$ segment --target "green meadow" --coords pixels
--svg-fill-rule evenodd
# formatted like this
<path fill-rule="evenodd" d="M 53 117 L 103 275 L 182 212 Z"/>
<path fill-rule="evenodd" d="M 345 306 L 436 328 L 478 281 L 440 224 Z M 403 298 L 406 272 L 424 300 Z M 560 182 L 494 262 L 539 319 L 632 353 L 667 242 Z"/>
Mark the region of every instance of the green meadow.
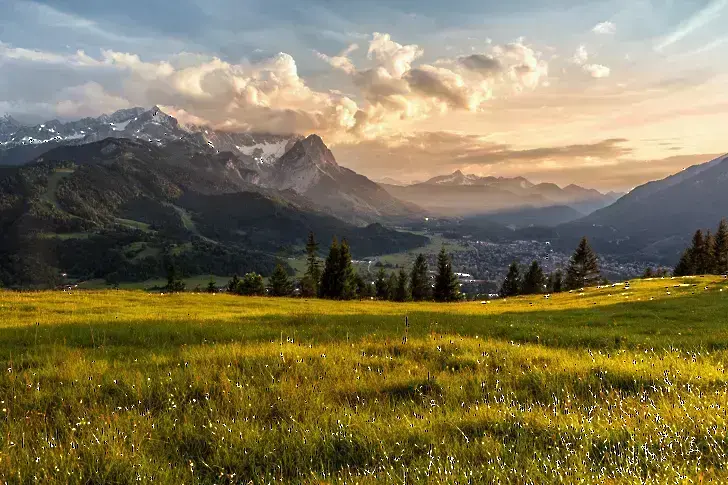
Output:
<path fill-rule="evenodd" d="M 241 297 L 218 294 L 167 294 L 120 290 L 0 293 L 0 480 L 4 483 L 451 483 L 725 483 L 728 479 L 728 375 L 728 285 L 722 277 L 633 280 L 628 290 L 623 284 L 563 294 L 459 304 L 356 302 Z"/>

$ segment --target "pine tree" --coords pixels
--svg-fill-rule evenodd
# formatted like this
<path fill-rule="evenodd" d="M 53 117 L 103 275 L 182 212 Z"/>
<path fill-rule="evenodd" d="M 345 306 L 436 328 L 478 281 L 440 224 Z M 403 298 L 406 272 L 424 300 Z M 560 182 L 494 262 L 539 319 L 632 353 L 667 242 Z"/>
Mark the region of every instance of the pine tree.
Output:
<path fill-rule="evenodd" d="M 450 259 L 443 246 L 438 255 L 437 262 L 437 272 L 433 294 L 435 300 L 439 302 L 451 302 L 459 300 L 459 283 L 453 272 Z"/>
<path fill-rule="evenodd" d="M 505 297 L 520 295 L 522 284 L 519 264 L 515 261 L 510 264 L 509 270 L 502 284 L 499 292 L 500 296 Z"/>
<path fill-rule="evenodd" d="M 237 274 L 233 276 L 233 277 L 228 283 L 227 288 L 228 292 L 233 293 L 240 294 L 240 287 L 241 281 Z"/>
<path fill-rule="evenodd" d="M 524 276 L 521 292 L 523 294 L 538 294 L 543 292 L 546 279 L 542 269 L 537 261 L 533 261 L 527 272 Z"/>
<path fill-rule="evenodd" d="M 721 219 L 715 238 L 714 251 L 715 273 L 723 275 L 728 274 L 728 221 L 725 219 Z"/>
<path fill-rule="evenodd" d="M 377 277 L 375 281 L 375 297 L 380 300 L 386 300 L 388 297 L 388 283 L 386 273 L 384 269 L 380 268 L 377 274 Z"/>
<path fill-rule="evenodd" d="M 271 294 L 272 296 L 281 297 L 290 295 L 292 291 L 292 285 L 288 275 L 282 263 L 278 262 L 276 265 L 275 269 L 270 278 Z"/>
<path fill-rule="evenodd" d="M 216 282 L 212 276 L 211 276 L 207 286 L 207 292 L 210 293 L 215 293 L 217 290 L 217 286 Z"/>
<path fill-rule="evenodd" d="M 397 274 L 393 272 L 390 275 L 387 282 L 387 300 L 392 301 L 396 301 L 397 295 L 397 291 L 398 281 Z"/>
<path fill-rule="evenodd" d="M 251 272 L 246 274 L 240 282 L 239 289 L 240 294 L 248 296 L 260 296 L 265 295 L 265 285 L 262 276 L 254 272 Z"/>
<path fill-rule="evenodd" d="M 421 301 L 430 299 L 432 291 L 430 280 L 428 274 L 428 268 L 426 259 L 423 254 L 419 254 L 416 259 L 412 268 L 410 278 L 411 294 L 413 301 Z"/>
<path fill-rule="evenodd" d="M 571 259 L 568 267 L 564 286 L 570 290 L 589 286 L 593 286 L 598 283 L 600 277 L 600 273 L 597 256 L 591 248 L 586 237 L 583 237 L 580 242 Z"/>
<path fill-rule="evenodd" d="M 340 288 L 340 293 L 339 298 L 347 300 L 355 299 L 357 296 L 357 285 L 356 274 L 354 270 L 349 246 L 346 240 L 344 239 L 341 244 L 339 252 L 340 261 L 337 287 Z"/>
<path fill-rule="evenodd" d="M 166 290 L 170 292 L 185 292 L 186 285 L 183 280 L 182 280 L 176 267 L 173 263 L 169 263 L 167 267 L 167 283 Z"/>
<path fill-rule="evenodd" d="M 553 293 L 561 293 L 563 286 L 563 273 L 559 270 L 554 271 L 556 272 L 551 273 L 550 277 L 550 281 L 548 285 L 549 291 Z"/>
<path fill-rule="evenodd" d="M 715 273 L 716 262 L 714 258 L 715 252 L 715 238 L 709 230 L 705 235 L 702 257 L 700 262 L 701 270 L 700 274 L 711 274 Z"/>
<path fill-rule="evenodd" d="M 694 258 L 692 252 L 692 248 L 686 248 L 683 252 L 679 261 L 675 267 L 673 271 L 673 276 L 685 276 L 694 275 L 695 271 Z"/>
<path fill-rule="evenodd" d="M 403 267 L 399 272 L 397 280 L 397 284 L 395 294 L 395 301 L 400 302 L 404 302 L 409 300 L 410 296 L 408 284 L 408 276 Z"/>
<path fill-rule="evenodd" d="M 705 252 L 705 239 L 702 230 L 698 229 L 694 234 L 689 252 L 691 259 L 690 271 L 689 275 L 703 274 L 705 262 L 704 256 Z"/>
<path fill-rule="evenodd" d="M 319 293 L 319 288 L 321 277 L 321 272 L 319 260 L 317 255 L 318 249 L 318 243 L 317 243 L 313 232 L 309 232 L 309 234 L 306 246 L 307 260 L 307 269 L 301 281 L 301 291 L 303 296 L 308 297 L 316 297 Z"/>
<path fill-rule="evenodd" d="M 328 255 L 325 261 L 319 289 L 319 295 L 323 298 L 330 298 L 332 299 L 339 298 L 341 294 L 341 287 L 339 286 L 340 268 L 340 251 L 337 239 L 334 237 L 331 244 Z"/>

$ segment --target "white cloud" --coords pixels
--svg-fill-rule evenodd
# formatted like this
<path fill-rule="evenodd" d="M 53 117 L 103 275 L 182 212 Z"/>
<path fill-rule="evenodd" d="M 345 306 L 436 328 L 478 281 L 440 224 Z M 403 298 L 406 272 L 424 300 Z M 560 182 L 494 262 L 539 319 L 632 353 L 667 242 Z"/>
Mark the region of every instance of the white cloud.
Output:
<path fill-rule="evenodd" d="M 124 107 L 160 105 L 190 122 L 231 129 L 305 133 L 316 132 L 332 140 L 376 137 L 405 120 L 417 120 L 456 110 L 477 112 L 495 95 L 505 96 L 547 85 L 548 64 L 539 53 L 522 41 L 489 47 L 488 52 L 439 60 L 431 64 L 418 62 L 425 52 L 418 45 L 402 45 L 383 33 L 374 33 L 370 38 L 364 67 L 356 66 L 350 56 L 359 46 L 353 44 L 335 56 L 317 52 L 318 57 L 349 77 L 356 91 L 351 97 L 338 90 L 315 90 L 299 76 L 296 61 L 284 52 L 258 62 L 231 63 L 216 57 L 183 52 L 165 59 L 150 61 L 134 53 L 102 50 L 99 56 L 92 57 L 81 51 L 72 54 L 23 49 L 0 43 L 0 66 L 17 73 L 42 71 L 56 73 L 45 78 L 33 77 L 33 88 L 26 89 L 16 81 L 12 92 L 0 94 L 0 103 L 52 106 L 51 116 L 73 117 L 100 114 Z"/>
<path fill-rule="evenodd" d="M 573 57 L 572 56 L 572 61 L 576 64 L 581 65 L 585 64 L 589 58 L 589 55 L 585 45 L 581 44 L 577 49 Z"/>
<path fill-rule="evenodd" d="M 612 34 L 616 33 L 616 24 L 610 21 L 606 21 L 598 24 L 593 27 L 592 32 L 599 34 Z"/>
<path fill-rule="evenodd" d="M 609 76 L 611 72 L 610 68 L 606 66 L 598 64 L 588 64 L 583 66 L 584 71 L 590 74 L 594 78 L 605 78 Z"/>

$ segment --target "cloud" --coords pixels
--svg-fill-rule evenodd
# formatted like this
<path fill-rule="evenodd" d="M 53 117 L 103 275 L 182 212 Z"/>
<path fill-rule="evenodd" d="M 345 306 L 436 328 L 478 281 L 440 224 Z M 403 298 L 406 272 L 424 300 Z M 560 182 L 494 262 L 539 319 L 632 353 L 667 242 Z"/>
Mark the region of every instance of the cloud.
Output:
<path fill-rule="evenodd" d="M 496 75 L 502 71 L 503 67 L 500 61 L 491 55 L 476 54 L 471 55 L 459 58 L 459 62 L 466 68 L 472 71 L 475 71 L 487 75 Z"/>
<path fill-rule="evenodd" d="M 656 45 L 655 49 L 659 52 L 676 43 L 717 18 L 722 11 L 728 6 L 728 0 L 711 0 L 706 6 L 696 12 L 690 17 L 679 25 L 680 26 L 664 38 Z"/>
<path fill-rule="evenodd" d="M 589 59 L 589 55 L 587 51 L 586 46 L 582 44 L 577 49 L 573 57 L 572 56 L 572 61 L 576 64 L 581 65 L 585 64 L 588 59 Z"/>
<path fill-rule="evenodd" d="M 336 55 L 314 52 L 317 57 L 348 77 L 354 89 L 353 94 L 347 95 L 338 90 L 313 89 L 299 74 L 297 64 L 292 56 L 282 53 L 254 62 L 244 60 L 234 64 L 218 57 L 185 52 L 154 60 L 145 59 L 135 53 L 104 50 L 92 57 L 80 50 L 74 53 L 53 52 L 19 48 L 0 42 L 0 67 L 13 75 L 0 82 L 7 94 L 0 102 L 41 106 L 39 100 L 54 108 L 48 116 L 72 117 L 99 114 L 115 107 L 164 105 L 171 111 L 215 127 L 236 130 L 307 133 L 318 132 L 332 142 L 381 136 L 405 120 L 420 120 L 452 111 L 478 112 L 496 95 L 503 97 L 536 88 L 546 83 L 549 66 L 539 53 L 522 41 L 488 47 L 489 51 L 468 56 L 439 59 L 431 64 L 419 62 L 425 53 L 419 45 L 398 43 L 385 33 L 374 33 L 370 38 L 362 68 L 350 56 L 360 47 L 354 43 Z M 32 78 L 32 89 L 25 85 Z"/>
<path fill-rule="evenodd" d="M 436 132 L 420 132 L 403 135 L 384 136 L 377 139 L 362 141 L 356 144 L 338 144 L 333 149 L 338 161 L 346 166 L 375 177 L 387 175 L 404 179 L 424 178 L 458 169 L 477 172 L 485 171 L 506 175 L 524 174 L 554 166 L 582 166 L 586 164 L 603 166 L 613 163 L 615 159 L 631 154 L 632 150 L 625 146 L 626 139 L 608 139 L 592 143 L 520 149 L 506 144 L 496 143 L 485 136 L 440 131 Z M 392 166 L 392 160 L 397 160 L 396 168 Z"/>
<path fill-rule="evenodd" d="M 598 24 L 593 27 L 592 32 L 599 34 L 612 34 L 616 33 L 616 25 L 610 21 L 606 21 Z"/>
<path fill-rule="evenodd" d="M 605 78 L 609 76 L 611 72 L 609 67 L 598 64 L 588 64 L 583 66 L 584 71 L 590 74 L 594 78 Z"/>

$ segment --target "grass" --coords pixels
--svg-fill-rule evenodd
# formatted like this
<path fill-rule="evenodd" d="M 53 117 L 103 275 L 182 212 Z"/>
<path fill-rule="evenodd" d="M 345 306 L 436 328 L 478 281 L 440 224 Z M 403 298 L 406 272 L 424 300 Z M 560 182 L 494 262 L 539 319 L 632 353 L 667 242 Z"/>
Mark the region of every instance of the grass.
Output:
<path fill-rule="evenodd" d="M 271 483 L 687 483 L 728 481 L 726 431 L 728 388 L 725 364 L 728 353 L 728 287 L 721 278 L 634 281 L 630 290 L 613 287 L 557 295 L 449 305 L 252 298 L 201 294 L 164 295 L 130 291 L 0 293 L 0 356 L 7 363 L 0 377 L 0 479 L 9 483 Z"/>

